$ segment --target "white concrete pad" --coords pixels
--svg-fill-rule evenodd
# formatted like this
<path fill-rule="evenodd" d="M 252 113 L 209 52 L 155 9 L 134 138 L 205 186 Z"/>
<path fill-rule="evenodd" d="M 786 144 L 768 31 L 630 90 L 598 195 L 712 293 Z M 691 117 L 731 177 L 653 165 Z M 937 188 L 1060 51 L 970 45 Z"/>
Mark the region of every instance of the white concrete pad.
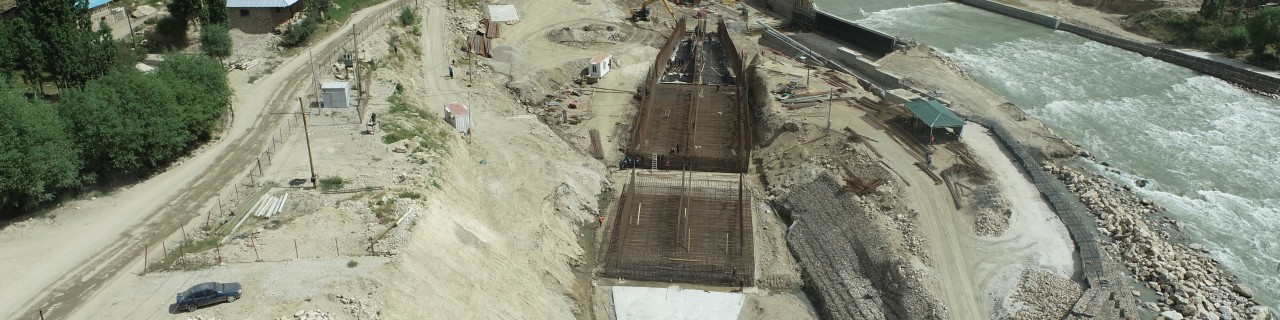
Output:
<path fill-rule="evenodd" d="M 700 290 L 681 289 L 677 287 L 661 288 L 631 287 L 612 286 L 616 320 L 679 320 L 684 319 L 695 320 L 734 320 L 738 319 L 746 297 L 740 293 L 712 292 Z"/>

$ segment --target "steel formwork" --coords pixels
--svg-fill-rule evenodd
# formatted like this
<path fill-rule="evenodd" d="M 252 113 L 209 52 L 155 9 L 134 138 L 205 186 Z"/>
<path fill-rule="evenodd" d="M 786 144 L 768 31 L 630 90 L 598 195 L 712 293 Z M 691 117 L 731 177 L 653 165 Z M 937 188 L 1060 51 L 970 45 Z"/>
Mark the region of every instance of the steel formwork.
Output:
<path fill-rule="evenodd" d="M 632 181 L 624 188 L 618 217 L 614 221 L 606 253 L 603 276 L 646 281 L 676 282 L 727 286 L 750 285 L 754 284 L 754 249 L 749 196 L 743 195 L 741 174 L 733 181 L 721 178 L 724 174 L 683 173 L 674 177 L 632 175 Z"/>

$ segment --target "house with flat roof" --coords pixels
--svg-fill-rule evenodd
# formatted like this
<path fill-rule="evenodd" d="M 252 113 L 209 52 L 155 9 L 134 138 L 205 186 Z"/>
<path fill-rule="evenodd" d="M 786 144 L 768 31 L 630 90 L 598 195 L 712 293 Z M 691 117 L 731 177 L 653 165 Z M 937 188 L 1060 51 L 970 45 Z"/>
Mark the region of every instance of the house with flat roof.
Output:
<path fill-rule="evenodd" d="M 246 33 L 257 34 L 271 32 L 294 17 L 304 12 L 304 3 L 299 0 L 227 0 L 226 8 L 229 20 L 229 27 L 234 28 Z"/>

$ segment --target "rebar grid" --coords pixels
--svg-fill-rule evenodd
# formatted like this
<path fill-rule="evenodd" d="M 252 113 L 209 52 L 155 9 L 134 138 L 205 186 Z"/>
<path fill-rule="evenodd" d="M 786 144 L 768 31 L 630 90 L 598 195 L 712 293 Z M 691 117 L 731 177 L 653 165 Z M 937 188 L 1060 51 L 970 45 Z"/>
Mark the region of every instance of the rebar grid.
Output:
<path fill-rule="evenodd" d="M 741 174 L 738 181 L 710 180 L 711 174 L 692 173 L 669 177 L 634 177 L 624 190 L 606 254 L 604 276 L 649 281 L 679 282 L 718 285 L 749 285 L 753 283 L 754 259 L 751 218 L 747 198 L 741 192 Z"/>

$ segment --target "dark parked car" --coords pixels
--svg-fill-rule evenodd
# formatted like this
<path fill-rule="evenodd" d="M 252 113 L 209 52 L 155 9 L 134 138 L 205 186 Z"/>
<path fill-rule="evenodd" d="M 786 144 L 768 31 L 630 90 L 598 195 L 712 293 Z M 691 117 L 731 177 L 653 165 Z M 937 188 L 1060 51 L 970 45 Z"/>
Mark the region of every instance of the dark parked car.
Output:
<path fill-rule="evenodd" d="M 190 312 L 202 307 L 222 302 L 232 302 L 241 297 L 241 293 L 242 289 L 240 283 L 225 283 L 209 282 L 196 285 L 185 291 L 177 294 L 176 299 L 176 308 L 177 310 Z"/>

